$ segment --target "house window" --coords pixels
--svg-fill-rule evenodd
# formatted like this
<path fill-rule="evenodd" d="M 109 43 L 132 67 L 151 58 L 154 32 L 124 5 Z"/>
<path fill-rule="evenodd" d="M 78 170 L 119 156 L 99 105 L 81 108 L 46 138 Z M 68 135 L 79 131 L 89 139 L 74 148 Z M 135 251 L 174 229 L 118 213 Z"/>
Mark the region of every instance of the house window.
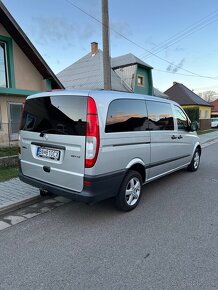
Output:
<path fill-rule="evenodd" d="M 205 119 L 209 119 L 209 115 L 208 111 L 205 111 Z"/>
<path fill-rule="evenodd" d="M 0 42 L 0 87 L 8 87 L 8 81 L 7 64 L 6 43 L 2 42 Z"/>
<path fill-rule="evenodd" d="M 144 86 L 144 76 L 142 76 L 138 75 L 137 78 L 137 82 L 138 86 Z"/>
<path fill-rule="evenodd" d="M 0 87 L 5 88 L 15 88 L 15 78 L 14 69 L 13 50 L 13 42 L 11 38 L 9 37 L 4 36 L 0 35 Z"/>

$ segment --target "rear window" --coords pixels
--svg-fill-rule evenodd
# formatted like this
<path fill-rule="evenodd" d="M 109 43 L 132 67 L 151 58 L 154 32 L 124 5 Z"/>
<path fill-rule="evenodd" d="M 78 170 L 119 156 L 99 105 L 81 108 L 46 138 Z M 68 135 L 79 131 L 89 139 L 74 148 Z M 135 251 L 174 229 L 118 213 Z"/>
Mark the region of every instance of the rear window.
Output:
<path fill-rule="evenodd" d="M 142 131 L 146 130 L 147 126 L 147 115 L 145 101 L 143 100 L 129 100 L 125 99 L 123 100 L 118 100 L 112 101 L 109 107 L 108 111 L 106 124 L 105 131 L 107 133 L 121 132 L 138 131 Z"/>
<path fill-rule="evenodd" d="M 87 97 L 73 96 L 50 96 L 46 97 L 42 97 L 27 100 L 25 104 L 23 115 L 21 123 L 21 130 L 34 132 L 54 134 L 72 135 L 76 135 L 85 136 L 86 132 L 86 123 L 87 101 Z"/>

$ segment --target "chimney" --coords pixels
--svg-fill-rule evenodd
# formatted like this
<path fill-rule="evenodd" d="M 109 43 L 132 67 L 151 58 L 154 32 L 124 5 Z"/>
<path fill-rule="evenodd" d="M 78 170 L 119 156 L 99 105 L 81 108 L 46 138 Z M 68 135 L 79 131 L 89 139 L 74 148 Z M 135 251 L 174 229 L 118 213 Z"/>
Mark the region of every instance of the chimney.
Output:
<path fill-rule="evenodd" d="M 92 42 L 91 45 L 91 52 L 92 56 L 95 56 L 97 54 L 98 50 L 98 43 L 96 42 Z"/>
<path fill-rule="evenodd" d="M 176 85 L 178 83 L 174 81 L 173 84 L 174 85 Z"/>

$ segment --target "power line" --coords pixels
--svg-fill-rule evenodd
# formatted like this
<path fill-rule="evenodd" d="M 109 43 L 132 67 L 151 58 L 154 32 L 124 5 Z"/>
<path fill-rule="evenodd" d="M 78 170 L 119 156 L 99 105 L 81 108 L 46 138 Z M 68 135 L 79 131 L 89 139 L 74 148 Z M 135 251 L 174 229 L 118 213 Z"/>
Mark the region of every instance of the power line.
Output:
<path fill-rule="evenodd" d="M 197 75 L 189 74 L 178 73 L 170 71 L 163 70 L 159 69 L 152 69 L 155 71 L 159 71 L 160 72 L 172 74 L 177 75 L 179 75 L 191 77 L 198 77 L 205 78 L 206 76 Z M 218 78 L 216 79 L 215 77 L 214 80 L 218 80 Z"/>
<path fill-rule="evenodd" d="M 175 67 L 199 77 L 211 79 L 218 80 L 218 77 L 216 77 L 200 75 L 182 67 L 178 65 L 176 65 L 172 62 L 169 61 L 146 49 L 142 46 L 134 41 L 130 39 L 124 35 L 117 31 L 112 28 L 109 27 L 109 29 L 115 33 L 129 42 L 133 44 L 139 48 L 161 60 Z M 69 0 L 64 0 L 88 16 L 96 21 L 102 25 L 102 21 L 101 21 L 81 8 Z"/>
<path fill-rule="evenodd" d="M 69 0 L 64 0 L 67 2 L 71 5 L 73 6 L 82 12 L 96 21 L 102 25 L 102 21 L 101 21 L 95 17 L 84 10 Z"/>
<path fill-rule="evenodd" d="M 198 88 L 194 88 L 194 90 L 203 91 L 213 90 L 214 91 L 218 91 L 218 85 L 216 86 L 210 86 Z"/>
<path fill-rule="evenodd" d="M 202 29 L 208 25 L 216 21 L 217 21 L 217 13 L 218 9 L 215 10 L 215 11 L 204 17 L 195 23 L 191 25 L 190 25 L 181 31 L 182 32 L 177 33 L 170 37 L 166 40 L 157 45 L 153 48 L 150 50 L 156 53 L 161 51 L 178 42 L 181 40 L 197 31 L 201 30 Z M 140 57 L 146 58 L 150 57 L 150 54 L 144 54 Z M 214 18 L 215 16 L 215 20 Z"/>
<path fill-rule="evenodd" d="M 167 45 L 156 51 L 156 53 L 158 53 L 171 46 L 180 41 L 188 36 L 189 36 L 198 31 L 202 29 L 208 25 L 218 20 L 218 18 L 214 19 L 213 21 L 211 21 L 195 30 L 186 35 L 185 35 L 182 37 L 176 40 L 168 45 Z M 152 56 L 148 55 L 146 56 L 148 57 L 145 56 L 146 59 Z"/>

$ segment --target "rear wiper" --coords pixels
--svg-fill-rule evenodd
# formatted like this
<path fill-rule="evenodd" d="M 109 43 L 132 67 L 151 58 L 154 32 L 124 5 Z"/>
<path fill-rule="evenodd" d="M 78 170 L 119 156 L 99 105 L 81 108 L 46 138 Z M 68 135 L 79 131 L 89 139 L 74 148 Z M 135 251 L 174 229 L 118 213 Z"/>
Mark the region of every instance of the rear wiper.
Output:
<path fill-rule="evenodd" d="M 55 132 L 60 133 L 66 135 L 68 134 L 64 132 L 63 129 L 59 129 L 49 128 L 51 129 L 46 129 L 40 132 L 40 137 L 42 137 L 46 134 L 44 133 Z"/>

